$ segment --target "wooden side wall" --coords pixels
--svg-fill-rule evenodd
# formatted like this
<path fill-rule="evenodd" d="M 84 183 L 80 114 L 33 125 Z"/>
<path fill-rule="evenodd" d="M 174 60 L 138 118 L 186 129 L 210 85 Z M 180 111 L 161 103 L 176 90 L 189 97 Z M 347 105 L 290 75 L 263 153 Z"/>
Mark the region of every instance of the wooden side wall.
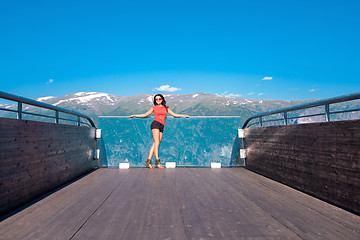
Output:
<path fill-rule="evenodd" d="M 94 162 L 93 158 L 95 143 L 95 128 L 73 126 L 24 120 L 0 118 L 0 216 L 54 189 L 94 168 Z"/>
<path fill-rule="evenodd" d="M 360 214 L 360 120 L 353 120 L 351 121 L 345 121 L 279 126 L 249 128 L 245 130 L 246 167 L 251 170 L 305 192 L 355 213 Z"/>

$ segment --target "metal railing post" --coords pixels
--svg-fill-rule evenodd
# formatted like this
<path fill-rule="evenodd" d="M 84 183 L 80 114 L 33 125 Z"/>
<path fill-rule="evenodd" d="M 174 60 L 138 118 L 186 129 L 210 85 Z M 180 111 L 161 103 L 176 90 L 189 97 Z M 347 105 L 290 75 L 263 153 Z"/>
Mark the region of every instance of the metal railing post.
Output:
<path fill-rule="evenodd" d="M 259 121 L 261 128 L 263 126 L 262 121 L 262 117 L 261 118 L 260 116 Z"/>
<path fill-rule="evenodd" d="M 286 126 L 288 122 L 287 121 L 287 112 L 284 112 L 283 116 L 284 114 L 284 123 Z"/>
<path fill-rule="evenodd" d="M 78 126 L 81 126 L 80 117 L 81 116 L 77 116 L 78 124 Z"/>
<path fill-rule="evenodd" d="M 22 119 L 22 102 L 19 101 L 18 104 L 17 119 Z"/>
<path fill-rule="evenodd" d="M 328 123 L 330 120 L 330 115 L 329 104 L 326 104 L 325 107 L 325 119 Z"/>
<path fill-rule="evenodd" d="M 58 124 L 59 124 L 59 111 L 55 111 L 55 115 L 56 119 L 55 117 L 55 123 Z"/>

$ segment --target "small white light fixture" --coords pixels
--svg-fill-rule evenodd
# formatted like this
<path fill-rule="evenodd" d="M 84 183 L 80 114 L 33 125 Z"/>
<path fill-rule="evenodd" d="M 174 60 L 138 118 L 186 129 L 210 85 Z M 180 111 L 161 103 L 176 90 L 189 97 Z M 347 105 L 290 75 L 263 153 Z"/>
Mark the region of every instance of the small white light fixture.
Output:
<path fill-rule="evenodd" d="M 166 168 L 176 168 L 176 162 L 166 162 L 165 165 Z"/>
<path fill-rule="evenodd" d="M 129 163 L 119 163 L 119 169 L 129 169 Z"/>
<path fill-rule="evenodd" d="M 101 129 L 96 129 L 95 139 L 96 137 L 96 139 L 100 139 L 101 137 Z"/>
<path fill-rule="evenodd" d="M 213 162 L 211 164 L 211 168 L 221 168 L 221 163 L 217 163 Z"/>
<path fill-rule="evenodd" d="M 99 160 L 100 156 L 100 149 L 96 149 L 94 154 L 94 158 L 95 160 Z"/>
<path fill-rule="evenodd" d="M 245 134 L 244 129 L 238 129 L 238 138 L 245 138 Z"/>
<path fill-rule="evenodd" d="M 240 158 L 246 158 L 246 150 L 244 149 L 240 149 Z"/>

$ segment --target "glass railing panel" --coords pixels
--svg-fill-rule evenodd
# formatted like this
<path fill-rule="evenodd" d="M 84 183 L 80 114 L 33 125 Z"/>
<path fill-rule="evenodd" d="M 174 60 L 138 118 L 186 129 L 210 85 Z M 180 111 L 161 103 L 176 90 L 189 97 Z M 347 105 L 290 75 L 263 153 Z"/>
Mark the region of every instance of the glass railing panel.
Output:
<path fill-rule="evenodd" d="M 241 126 L 241 122 L 240 118 L 230 117 L 194 117 L 189 119 L 183 118 L 175 118 L 169 117 L 166 121 L 163 138 L 159 148 L 161 162 L 176 162 L 176 166 L 203 167 L 210 167 L 211 162 L 220 162 L 224 167 L 233 166 L 243 166 L 244 162 L 238 157 L 238 147 L 239 145 L 237 136 L 238 130 Z M 102 130 L 102 136 L 104 140 L 107 158 L 107 163 L 102 163 L 106 166 L 113 167 L 117 167 L 120 162 L 129 162 L 131 167 L 143 167 L 153 142 L 150 127 L 153 118 L 137 119 L 100 117 L 99 122 L 99 126 Z"/>
<path fill-rule="evenodd" d="M 12 100 L 1 99 L 0 97 L 0 117 L 7 118 L 12 118 L 16 119 L 17 117 L 17 113 L 13 111 L 17 111 L 18 110 L 18 106 L 17 102 L 11 101 Z"/>
<path fill-rule="evenodd" d="M 331 121 L 351 120 L 353 120 L 360 119 L 360 100 L 354 100 L 346 102 L 346 104 L 342 103 L 338 103 L 332 104 L 330 106 L 330 112 L 337 112 L 335 113 L 330 115 Z"/>

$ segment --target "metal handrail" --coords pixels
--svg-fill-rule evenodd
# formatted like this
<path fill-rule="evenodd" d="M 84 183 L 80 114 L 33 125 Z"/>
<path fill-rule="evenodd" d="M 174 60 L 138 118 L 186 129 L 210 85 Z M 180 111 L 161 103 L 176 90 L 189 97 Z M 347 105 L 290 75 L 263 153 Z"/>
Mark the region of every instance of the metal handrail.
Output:
<path fill-rule="evenodd" d="M 192 115 L 189 117 L 194 118 L 240 118 L 240 116 L 194 116 Z M 112 116 L 108 115 L 110 116 L 99 116 L 99 118 L 129 118 L 129 114 L 128 116 Z M 149 116 L 142 118 L 144 119 L 151 118 L 155 117 L 153 115 L 149 115 Z M 166 117 L 174 118 L 175 117 L 169 116 Z M 138 117 L 137 119 L 139 119 Z"/>
<path fill-rule="evenodd" d="M 275 110 L 261 113 L 252 116 L 247 119 L 241 128 L 244 129 L 252 125 L 260 123 L 261 127 L 263 122 L 278 121 L 284 121 L 284 125 L 287 125 L 289 119 L 294 119 L 314 116 L 325 115 L 326 121 L 330 121 L 330 115 L 333 114 L 343 113 L 347 112 L 360 111 L 360 109 L 356 109 L 331 112 L 329 106 L 331 104 L 348 101 L 360 99 L 360 92 L 355 93 L 332 98 L 325 99 L 307 103 L 294 106 Z M 287 113 L 290 112 L 319 106 L 324 106 L 325 110 L 324 113 L 295 117 L 287 117 Z M 263 120 L 262 117 L 276 114 L 283 113 L 283 118 L 274 120 Z M 248 126 L 248 123 L 254 119 L 259 119 L 259 122 L 257 122 Z"/>
<path fill-rule="evenodd" d="M 75 122 L 80 126 L 82 122 L 83 123 L 95 128 L 96 128 L 96 126 L 90 117 L 87 116 L 78 112 L 62 108 L 45 103 L 30 99 L 19 96 L 12 94 L 0 91 L 0 98 L 1 98 L 17 102 L 18 106 L 17 110 L 8 109 L 0 108 L 0 110 L 8 111 L 17 113 L 17 117 L 18 119 L 22 119 L 23 114 L 33 115 L 38 116 L 44 117 L 51 118 L 55 119 L 55 123 L 59 123 L 59 120 L 64 120 L 68 121 Z M 22 108 L 22 103 L 26 104 L 55 111 L 55 116 L 51 116 L 33 113 L 23 111 Z M 77 120 L 62 118 L 59 117 L 59 112 L 60 112 L 76 116 Z M 86 123 L 81 121 L 81 117 L 89 121 L 90 125 Z"/>

